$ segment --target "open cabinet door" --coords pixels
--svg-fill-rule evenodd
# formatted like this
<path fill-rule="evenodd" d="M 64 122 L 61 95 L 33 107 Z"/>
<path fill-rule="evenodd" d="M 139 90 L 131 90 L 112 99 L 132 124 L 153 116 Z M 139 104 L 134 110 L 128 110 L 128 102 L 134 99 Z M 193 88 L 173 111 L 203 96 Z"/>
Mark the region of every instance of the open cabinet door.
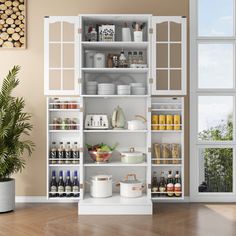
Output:
<path fill-rule="evenodd" d="M 44 24 L 44 91 L 45 95 L 79 95 L 80 91 L 78 78 L 80 78 L 79 64 L 80 37 L 81 39 L 80 28 L 80 16 L 51 16 L 49 17 L 45 17 Z"/>
<path fill-rule="evenodd" d="M 186 18 L 179 16 L 170 17 L 162 16 L 153 16 L 152 19 L 153 34 L 152 43 L 153 54 L 152 55 L 152 95 L 186 95 Z"/>

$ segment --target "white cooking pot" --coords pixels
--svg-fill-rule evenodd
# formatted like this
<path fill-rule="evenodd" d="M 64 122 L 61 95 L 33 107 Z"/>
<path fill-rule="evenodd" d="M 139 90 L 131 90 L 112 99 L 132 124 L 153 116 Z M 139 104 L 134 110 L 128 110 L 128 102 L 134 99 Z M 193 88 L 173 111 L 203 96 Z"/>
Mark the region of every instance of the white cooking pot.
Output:
<path fill-rule="evenodd" d="M 146 124 L 147 120 L 142 116 L 138 115 L 135 116 L 137 119 L 129 121 L 128 122 L 128 130 L 145 130 L 146 128 Z"/>
<path fill-rule="evenodd" d="M 137 151 L 132 147 L 131 147 L 129 151 L 127 151 L 121 152 L 121 162 L 127 164 L 136 164 L 144 162 L 144 153 Z"/>
<path fill-rule="evenodd" d="M 90 195 L 95 198 L 104 198 L 111 197 L 112 195 L 112 176 L 110 175 L 94 175 L 96 176 L 91 176 L 89 184 L 90 184 Z"/>
<path fill-rule="evenodd" d="M 128 174 L 123 181 L 119 181 L 121 182 L 117 185 L 120 185 L 120 194 L 122 197 L 133 198 L 141 197 L 142 196 L 142 192 L 144 188 L 141 181 L 137 180 L 136 175 L 137 174 Z"/>

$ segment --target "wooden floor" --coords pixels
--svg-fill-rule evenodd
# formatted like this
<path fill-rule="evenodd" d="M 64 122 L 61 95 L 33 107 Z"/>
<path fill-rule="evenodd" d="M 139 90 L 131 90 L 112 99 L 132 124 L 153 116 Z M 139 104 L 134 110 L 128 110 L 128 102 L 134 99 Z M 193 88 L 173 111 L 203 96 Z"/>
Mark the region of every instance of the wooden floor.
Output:
<path fill-rule="evenodd" d="M 15 212 L 0 214 L 0 236 L 23 236 L 48 235 L 46 236 L 54 235 L 58 236 L 62 235 L 67 236 L 79 235 L 92 236 L 170 236 L 219 236 L 236 236 L 236 204 L 175 204 L 161 204 L 155 205 L 153 216 L 77 216 L 77 208 L 75 204 L 17 204 Z"/>

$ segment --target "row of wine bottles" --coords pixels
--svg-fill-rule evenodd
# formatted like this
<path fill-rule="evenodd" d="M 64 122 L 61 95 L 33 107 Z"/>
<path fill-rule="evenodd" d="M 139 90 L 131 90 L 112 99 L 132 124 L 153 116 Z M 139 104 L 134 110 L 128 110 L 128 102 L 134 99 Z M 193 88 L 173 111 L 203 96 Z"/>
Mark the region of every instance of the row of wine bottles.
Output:
<path fill-rule="evenodd" d="M 181 197 L 182 193 L 182 190 L 181 179 L 179 171 L 176 171 L 176 173 L 174 177 L 173 175 L 173 171 L 169 170 L 168 173 L 167 178 L 164 173 L 165 172 L 161 172 L 161 175 L 159 181 L 158 180 L 156 171 L 153 172 L 152 183 L 152 187 L 151 185 L 152 190 L 152 194 L 153 196 L 164 197 L 166 196 L 171 197 Z"/>
<path fill-rule="evenodd" d="M 79 150 L 77 142 L 74 142 L 74 144 L 75 145 L 71 146 L 70 142 L 67 142 L 65 146 L 64 146 L 63 142 L 60 142 L 58 147 L 56 144 L 56 142 L 52 142 L 52 146 L 51 146 L 49 155 L 50 163 L 53 164 L 68 164 L 72 163 L 75 164 L 79 164 L 80 153 Z"/>
<path fill-rule="evenodd" d="M 63 171 L 59 171 L 59 178 L 57 181 L 56 172 L 57 171 L 53 170 L 51 179 L 49 193 L 49 197 L 79 197 L 79 185 L 78 175 L 77 171 L 74 171 L 73 177 L 72 181 L 70 175 L 70 171 L 67 171 L 65 180 L 64 181 L 63 175 Z"/>

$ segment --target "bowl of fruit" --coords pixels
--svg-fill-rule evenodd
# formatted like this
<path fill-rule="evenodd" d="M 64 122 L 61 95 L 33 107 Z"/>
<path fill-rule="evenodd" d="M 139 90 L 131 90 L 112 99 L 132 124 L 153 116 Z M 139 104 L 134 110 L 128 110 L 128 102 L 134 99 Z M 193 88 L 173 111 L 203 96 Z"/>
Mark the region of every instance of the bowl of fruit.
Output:
<path fill-rule="evenodd" d="M 90 156 L 93 161 L 97 163 L 101 163 L 108 162 L 109 160 L 112 156 L 112 154 L 115 149 L 117 145 L 117 144 L 113 146 L 110 146 L 103 143 L 100 144 L 92 145 L 87 144 L 87 148 Z"/>

